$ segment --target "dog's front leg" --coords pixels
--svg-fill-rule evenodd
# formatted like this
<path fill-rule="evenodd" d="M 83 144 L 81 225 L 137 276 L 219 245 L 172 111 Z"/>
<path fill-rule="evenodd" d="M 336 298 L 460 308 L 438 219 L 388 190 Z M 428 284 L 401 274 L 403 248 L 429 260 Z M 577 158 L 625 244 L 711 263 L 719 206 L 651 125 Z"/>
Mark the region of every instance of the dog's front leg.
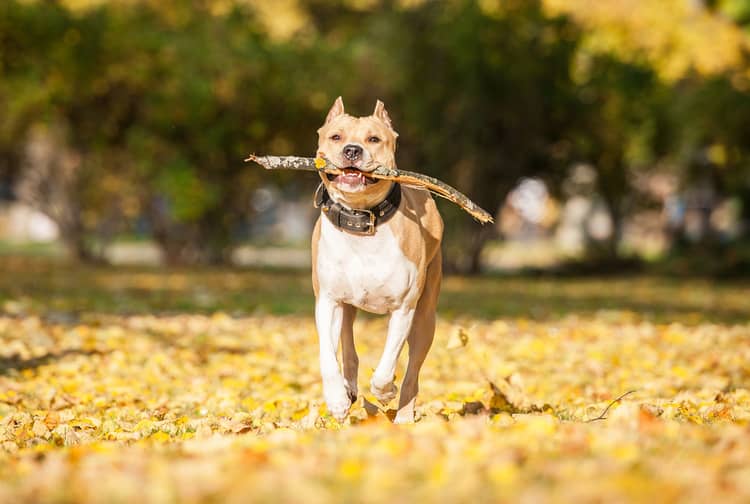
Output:
<path fill-rule="evenodd" d="M 370 383 L 372 392 L 379 401 L 385 405 L 396 396 L 397 388 L 394 383 L 395 371 L 398 357 L 405 343 L 413 322 L 415 310 L 411 308 L 403 308 L 393 311 L 389 322 L 385 347 L 381 358 L 376 368 Z"/>
<path fill-rule="evenodd" d="M 324 397 L 329 411 L 337 420 L 342 421 L 346 416 L 351 405 L 351 401 L 347 392 L 344 379 L 341 373 L 337 357 L 337 353 L 344 315 L 344 305 L 322 295 L 316 301 L 315 315 L 319 341 L 319 347 L 320 367 L 323 385 Z"/>

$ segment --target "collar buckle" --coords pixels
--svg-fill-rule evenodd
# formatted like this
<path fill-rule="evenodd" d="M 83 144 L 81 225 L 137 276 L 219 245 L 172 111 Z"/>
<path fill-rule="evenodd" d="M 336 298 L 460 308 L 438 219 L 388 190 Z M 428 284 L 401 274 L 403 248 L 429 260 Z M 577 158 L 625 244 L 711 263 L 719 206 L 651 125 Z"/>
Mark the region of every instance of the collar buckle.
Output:
<path fill-rule="evenodd" d="M 364 234 L 371 236 L 376 233 L 376 216 L 374 212 L 368 209 L 364 209 L 360 210 L 368 214 L 369 218 L 369 222 L 367 223 L 367 227 L 364 231 Z"/>

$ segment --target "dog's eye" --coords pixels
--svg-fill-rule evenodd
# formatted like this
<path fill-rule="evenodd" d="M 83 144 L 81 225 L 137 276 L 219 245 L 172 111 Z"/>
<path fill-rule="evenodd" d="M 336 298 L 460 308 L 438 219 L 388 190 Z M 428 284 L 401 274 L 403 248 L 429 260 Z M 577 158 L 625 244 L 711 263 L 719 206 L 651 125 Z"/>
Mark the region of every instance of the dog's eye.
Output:
<path fill-rule="evenodd" d="M 368 138 L 368 142 L 373 143 L 378 143 L 380 142 L 380 138 L 376 136 L 372 136 Z"/>
<path fill-rule="evenodd" d="M 339 134 L 335 134 L 331 136 L 330 139 L 334 141 L 338 141 L 341 140 L 341 136 Z"/>

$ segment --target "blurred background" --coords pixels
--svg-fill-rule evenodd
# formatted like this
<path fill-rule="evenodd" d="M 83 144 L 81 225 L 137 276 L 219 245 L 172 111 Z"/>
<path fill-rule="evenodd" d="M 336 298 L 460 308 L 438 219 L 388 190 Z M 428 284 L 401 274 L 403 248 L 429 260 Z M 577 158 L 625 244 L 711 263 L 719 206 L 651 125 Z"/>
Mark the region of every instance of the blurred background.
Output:
<path fill-rule="evenodd" d="M 680 274 L 747 275 L 750 271 L 750 0 L 340 0 L 2 0 L 0 11 L 0 253 L 52 255 L 92 263 L 205 264 L 309 266 L 309 234 L 316 215 L 310 202 L 317 175 L 266 171 L 242 161 L 248 154 L 314 155 L 318 129 L 335 96 L 342 95 L 349 113 L 369 115 L 377 98 L 384 100 L 399 134 L 398 167 L 434 175 L 460 189 L 498 217 L 495 227 L 481 227 L 454 205 L 439 203 L 446 222 L 446 268 L 457 273 L 526 270 L 597 272 L 642 269 Z"/>

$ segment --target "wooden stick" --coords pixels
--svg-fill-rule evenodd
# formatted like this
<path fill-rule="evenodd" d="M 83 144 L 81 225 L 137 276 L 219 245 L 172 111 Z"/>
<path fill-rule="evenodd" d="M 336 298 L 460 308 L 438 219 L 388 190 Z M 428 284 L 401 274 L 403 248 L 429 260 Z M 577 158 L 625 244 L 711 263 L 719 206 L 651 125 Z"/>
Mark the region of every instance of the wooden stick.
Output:
<path fill-rule="evenodd" d="M 619 396 L 615 399 L 611 401 L 601 413 L 600 415 L 592 419 L 586 420 L 586 423 L 590 423 L 596 421 L 607 419 L 606 415 L 613 405 L 619 402 L 624 398 L 629 395 L 636 392 L 636 390 L 629 390 Z"/>
<path fill-rule="evenodd" d="M 422 187 L 458 205 L 478 221 L 483 224 L 494 222 L 492 215 L 480 207 L 456 189 L 433 177 L 414 172 L 388 168 L 378 164 L 365 166 L 368 171 L 362 172 L 367 176 L 374 179 L 391 180 L 395 182 Z M 250 155 L 245 161 L 252 161 L 268 169 L 283 169 L 307 171 L 320 171 L 332 174 L 340 174 L 344 171 L 324 158 L 311 158 L 292 156 L 260 156 Z"/>

